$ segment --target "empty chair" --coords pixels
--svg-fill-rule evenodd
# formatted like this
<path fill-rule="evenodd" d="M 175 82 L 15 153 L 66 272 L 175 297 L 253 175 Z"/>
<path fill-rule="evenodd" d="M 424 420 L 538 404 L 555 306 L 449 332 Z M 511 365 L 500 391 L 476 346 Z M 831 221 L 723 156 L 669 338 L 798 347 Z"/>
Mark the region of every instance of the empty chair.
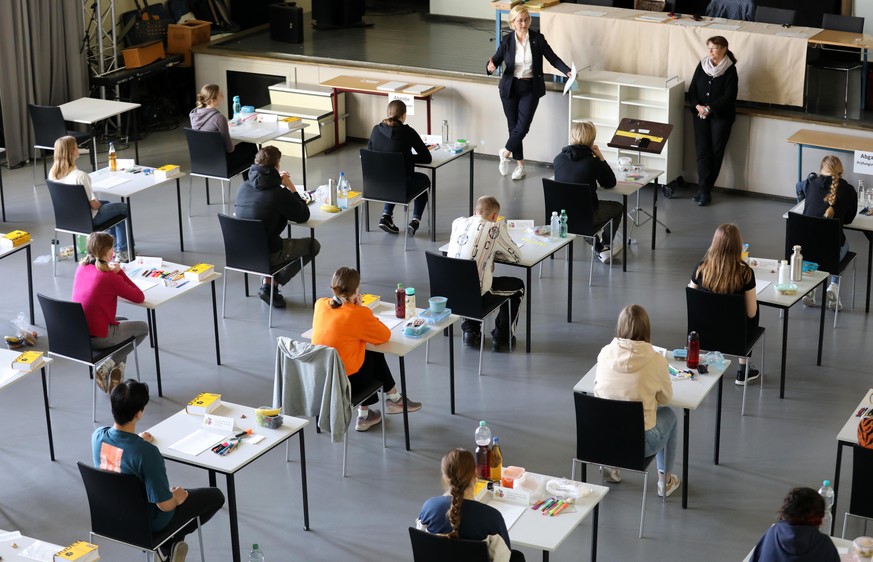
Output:
<path fill-rule="evenodd" d="M 232 178 L 247 170 L 253 162 L 242 163 L 233 168 L 229 166 L 224 138 L 219 131 L 201 131 L 185 128 L 184 130 L 189 151 L 191 166 L 191 171 L 189 179 L 189 217 L 191 210 L 191 205 L 193 177 L 203 177 L 205 181 L 207 205 L 210 204 L 209 189 L 209 179 L 219 180 L 222 190 L 222 203 L 226 202 L 224 183 L 228 183 L 227 194 L 229 195 Z"/>
<path fill-rule="evenodd" d="M 711 17 L 718 17 L 736 20 L 752 21 L 755 10 L 756 0 L 711 0 L 706 6 L 705 15 Z M 687 10 L 682 10 L 683 14 Z"/>
<path fill-rule="evenodd" d="M 67 130 L 61 109 L 56 106 L 42 106 L 28 103 L 28 110 L 34 130 L 35 139 L 34 150 L 42 151 L 43 155 L 46 151 L 53 152 L 56 139 L 69 135 L 74 137 L 78 145 L 88 151 L 84 146 L 94 139 L 91 134 Z M 92 166 L 92 170 L 96 170 L 96 140 L 90 154 L 90 158 Z M 48 175 L 44 156 L 43 158 L 44 178 Z M 32 170 L 35 186 L 35 158 Z"/>
<path fill-rule="evenodd" d="M 769 7 L 765 6 L 758 6 L 755 11 L 755 21 L 761 23 L 768 23 L 789 26 L 794 25 L 796 14 L 796 10 Z"/>
<path fill-rule="evenodd" d="M 822 45 L 820 57 L 810 57 L 809 63 L 807 67 L 807 105 L 811 94 L 809 81 L 812 75 L 815 74 L 816 110 L 818 110 L 822 80 L 820 75 L 821 71 L 845 72 L 843 101 L 844 109 L 844 118 L 848 116 L 850 88 L 850 77 L 852 72 L 862 70 L 861 49 L 857 48 L 841 47 Z M 834 14 L 823 14 L 822 27 L 826 30 L 840 31 L 857 34 L 864 34 L 864 17 L 843 16 Z"/>
<path fill-rule="evenodd" d="M 147 557 L 156 561 L 161 559 L 156 550 L 196 519 L 201 558 L 201 562 L 205 562 L 205 558 L 199 517 L 195 517 L 174 527 L 155 532 L 151 528 L 151 508 L 143 481 L 136 475 L 103 470 L 89 466 L 81 462 L 76 462 L 84 484 L 88 500 L 91 520 L 90 543 L 95 535 L 134 548 L 147 551 Z"/>
<path fill-rule="evenodd" d="M 639 538 L 643 538 L 648 477 L 648 469 L 655 456 L 645 457 L 645 430 L 643 406 L 642 402 L 605 399 L 574 391 L 577 441 L 575 456 L 572 461 L 571 478 L 575 480 L 577 462 L 582 464 L 581 480 L 586 482 L 587 464 L 595 464 L 619 468 L 644 474 L 639 534 Z"/>
<path fill-rule="evenodd" d="M 410 527 L 409 530 L 414 562 L 491 562 L 487 543 L 484 541 L 457 539 L 431 533 Z"/>
<path fill-rule="evenodd" d="M 853 474 L 850 496 L 850 504 L 849 509 L 844 515 L 841 537 L 845 538 L 846 528 L 849 517 L 864 519 L 864 535 L 867 535 L 866 528 L 867 520 L 873 520 L 873 481 L 868 477 L 873 471 L 873 451 L 856 444 L 853 448 Z"/>
<path fill-rule="evenodd" d="M 92 411 L 92 418 L 96 423 L 96 398 L 97 386 L 94 370 L 98 364 L 119 350 L 127 346 L 133 347 L 138 380 L 140 376 L 137 350 L 135 342 L 136 337 L 132 336 L 118 345 L 109 348 L 93 349 L 82 303 L 58 300 L 39 294 L 37 295 L 45 319 L 48 338 L 48 353 L 50 357 L 58 357 L 71 360 L 88 366 L 90 375 L 93 380 Z M 52 365 L 48 364 L 49 384 L 50 382 Z"/>

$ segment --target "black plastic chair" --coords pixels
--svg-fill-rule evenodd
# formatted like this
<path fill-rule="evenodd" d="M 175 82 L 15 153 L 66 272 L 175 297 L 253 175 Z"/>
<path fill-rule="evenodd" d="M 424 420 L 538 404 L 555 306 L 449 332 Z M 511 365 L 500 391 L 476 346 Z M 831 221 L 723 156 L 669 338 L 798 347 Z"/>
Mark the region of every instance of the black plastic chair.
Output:
<path fill-rule="evenodd" d="M 92 419 L 96 423 L 96 398 L 97 386 L 94 370 L 97 365 L 117 351 L 127 346 L 133 346 L 137 377 L 139 381 L 140 375 L 135 337 L 131 337 L 112 348 L 93 349 L 86 319 L 81 303 L 60 300 L 37 294 L 45 320 L 48 339 L 49 356 L 68 359 L 88 366 L 90 378 L 94 379 L 92 401 Z M 50 362 L 48 366 L 49 390 L 50 386 L 52 366 Z"/>
<path fill-rule="evenodd" d="M 616 0 L 577 0 L 576 3 L 579 4 L 598 6 L 607 7 L 615 7 Z"/>
<path fill-rule="evenodd" d="M 572 461 L 571 478 L 575 481 L 576 463 L 582 464 L 581 480 L 586 481 L 588 463 L 619 468 L 644 474 L 640 523 L 639 538 L 643 537 L 649 466 L 655 456 L 645 457 L 645 422 L 642 402 L 605 399 L 584 393 L 574 392 L 577 437 L 576 454 Z"/>
<path fill-rule="evenodd" d="M 222 318 L 225 317 L 227 274 L 228 270 L 238 271 L 244 274 L 245 296 L 249 297 L 248 274 L 267 277 L 273 280 L 276 273 L 291 263 L 299 260 L 301 264 L 300 276 L 302 281 L 304 304 L 306 299 L 305 286 L 305 280 L 303 276 L 303 258 L 288 261 L 276 266 L 270 266 L 270 253 L 266 230 L 261 220 L 243 219 L 218 213 L 218 217 L 224 241 L 226 262 L 222 293 Z M 273 291 L 271 290 L 268 320 L 268 327 L 272 328 Z"/>
<path fill-rule="evenodd" d="M 797 245 L 801 246 L 801 252 L 805 261 L 813 262 L 818 264 L 818 269 L 841 279 L 843 272 L 851 263 L 853 284 L 852 299 L 852 308 L 854 308 L 856 287 L 856 273 L 855 252 L 849 251 L 841 261 L 839 255 L 841 240 L 842 225 L 840 220 L 836 218 L 831 218 L 808 216 L 797 213 L 789 212 L 786 227 L 785 251 L 786 259 L 790 259 L 793 246 Z M 839 306 L 835 306 L 834 328 L 836 328 L 839 311 Z"/>
<path fill-rule="evenodd" d="M 128 221 L 126 216 L 119 216 L 95 225 L 92 220 L 90 204 L 83 185 L 64 184 L 50 180 L 45 180 L 51 197 L 55 218 L 55 236 L 59 232 L 66 232 L 73 236 L 74 259 L 78 258 L 76 251 L 76 235 L 88 236 L 93 232 L 104 231 L 122 222 Z M 127 223 L 128 240 L 132 240 L 129 222 Z M 57 259 L 53 259 L 53 275 L 56 275 L 56 267 Z"/>
<path fill-rule="evenodd" d="M 210 179 L 218 180 L 220 183 L 223 205 L 228 201 L 232 178 L 251 168 L 252 162 L 242 164 L 233 170 L 228 164 L 225 140 L 221 133 L 217 131 L 200 131 L 189 128 L 184 129 L 189 152 L 191 167 L 191 172 L 189 178 L 189 202 L 188 215 L 191 216 L 191 205 L 193 177 L 203 177 L 206 185 L 206 203 L 210 205 L 209 184 Z M 224 182 L 228 182 L 227 197 L 224 188 Z"/>
<path fill-rule="evenodd" d="M 409 223 L 409 206 L 415 199 L 428 192 L 429 187 L 418 189 L 412 189 L 409 185 L 403 153 L 395 152 L 380 152 L 367 149 L 360 149 L 362 169 L 362 181 L 363 185 L 362 198 L 365 203 L 365 228 L 369 232 L 369 201 L 384 203 L 391 203 L 403 206 L 405 210 L 404 224 Z M 408 231 L 405 230 L 404 250 L 408 250 Z M 432 227 L 428 221 L 428 230 Z"/>
<path fill-rule="evenodd" d="M 88 152 L 92 166 L 92 170 L 96 170 L 96 141 L 91 151 L 84 146 L 94 139 L 91 134 L 68 130 L 61 109 L 56 106 L 44 106 L 32 104 L 28 104 L 28 110 L 34 131 L 35 139 L 34 147 L 35 155 L 32 173 L 34 185 L 36 185 L 35 168 L 36 151 L 41 151 L 43 158 L 44 177 L 48 177 L 45 155 L 46 151 L 53 153 L 55 141 L 64 136 L 73 136 L 79 146 Z"/>
<path fill-rule="evenodd" d="M 593 270 L 595 251 L 594 237 L 601 232 L 609 225 L 609 241 L 613 240 L 614 234 L 611 219 L 594 224 L 594 213 L 592 189 L 588 184 L 579 184 L 556 181 L 552 179 L 542 178 L 545 207 L 545 224 L 549 224 L 552 211 L 565 209 L 567 213 L 568 232 L 584 238 L 591 243 L 591 255 L 589 271 L 589 286 L 592 285 Z M 610 271 L 612 267 L 612 260 L 610 260 Z"/>
<path fill-rule="evenodd" d="M 873 473 L 873 450 L 864 448 L 856 444 L 853 448 L 853 473 L 849 509 L 844 515 L 843 527 L 841 537 L 845 538 L 848 517 L 864 519 L 864 535 L 867 535 L 866 528 L 867 520 L 873 520 L 873 481 L 868 476 Z"/>
<path fill-rule="evenodd" d="M 504 305 L 509 307 L 509 318 L 512 317 L 510 296 L 500 300 L 496 300 L 487 307 L 483 305 L 480 289 L 480 283 L 475 260 L 453 258 L 430 252 L 426 252 L 426 258 L 430 283 L 430 294 L 434 296 L 442 296 L 447 298 L 447 303 L 454 314 L 466 319 L 482 322 Z M 482 359 L 485 338 L 483 336 L 480 340 L 480 351 L 478 373 L 481 377 L 482 369 Z M 509 335 L 510 346 L 512 346 L 512 334 Z"/>
<path fill-rule="evenodd" d="M 795 25 L 796 10 L 777 8 L 766 6 L 757 6 L 755 10 L 755 21 L 761 23 L 767 23 L 788 26 Z"/>
<path fill-rule="evenodd" d="M 195 517 L 176 526 L 153 533 L 151 529 L 150 507 L 144 484 L 137 475 L 109 471 L 91 467 L 81 462 L 77 462 L 88 500 L 91 520 L 90 542 L 97 536 L 134 548 L 147 551 L 147 558 L 157 560 L 156 550 L 196 519 L 201 556 L 201 562 L 205 562 L 201 528 L 199 518 Z"/>
<path fill-rule="evenodd" d="M 848 117 L 849 94 L 850 90 L 849 83 L 850 76 L 853 71 L 862 71 L 863 65 L 861 58 L 861 49 L 857 48 L 831 47 L 822 44 L 820 57 L 809 57 L 807 73 L 807 100 L 809 96 L 809 84 L 810 70 L 845 72 L 844 117 Z M 865 18 L 825 13 L 822 19 L 822 29 L 863 34 Z M 821 80 L 817 75 L 816 80 L 816 105 L 818 106 L 819 93 Z"/>
<path fill-rule="evenodd" d="M 750 357 L 753 349 L 760 338 L 761 342 L 762 364 L 760 373 L 760 388 L 763 389 L 763 379 L 765 364 L 764 328 L 759 326 L 749 334 L 744 294 L 719 294 L 704 290 L 686 287 L 687 319 L 687 332 L 696 331 L 700 338 L 700 349 L 720 352 L 724 354 L 740 357 Z M 746 390 L 748 385 L 744 385 L 741 412 L 744 416 Z M 747 360 L 745 374 L 747 380 L 751 362 Z"/>
<path fill-rule="evenodd" d="M 491 562 L 487 543 L 484 541 L 456 539 L 445 536 L 433 534 L 410 527 L 409 530 L 414 562 Z"/>

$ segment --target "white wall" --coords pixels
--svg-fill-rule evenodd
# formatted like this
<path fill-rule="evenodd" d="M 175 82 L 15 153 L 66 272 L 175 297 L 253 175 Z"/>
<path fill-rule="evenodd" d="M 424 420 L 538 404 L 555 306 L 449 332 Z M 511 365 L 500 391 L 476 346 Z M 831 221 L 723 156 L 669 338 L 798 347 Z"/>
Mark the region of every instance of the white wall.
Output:
<path fill-rule="evenodd" d="M 488 19 L 493 20 L 495 17 L 495 11 L 490 0 L 430 0 L 430 13 L 435 15 L 455 16 L 462 17 Z"/>

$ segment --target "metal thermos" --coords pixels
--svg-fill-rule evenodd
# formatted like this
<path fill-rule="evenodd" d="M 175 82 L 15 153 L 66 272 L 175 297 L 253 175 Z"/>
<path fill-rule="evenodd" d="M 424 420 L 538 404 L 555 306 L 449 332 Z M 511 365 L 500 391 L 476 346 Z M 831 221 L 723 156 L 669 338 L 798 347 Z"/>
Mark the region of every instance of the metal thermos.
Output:
<path fill-rule="evenodd" d="M 803 257 L 800 251 L 802 246 L 796 245 L 793 248 L 793 253 L 790 260 L 791 270 L 790 280 L 793 282 L 800 282 L 802 278 L 802 267 Z"/>

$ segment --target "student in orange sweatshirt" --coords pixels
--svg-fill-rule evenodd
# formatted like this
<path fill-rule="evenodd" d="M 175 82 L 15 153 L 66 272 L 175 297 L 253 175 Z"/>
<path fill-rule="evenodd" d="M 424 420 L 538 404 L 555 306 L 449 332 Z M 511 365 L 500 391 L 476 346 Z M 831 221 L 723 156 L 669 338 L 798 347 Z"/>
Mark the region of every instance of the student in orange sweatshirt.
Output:
<path fill-rule="evenodd" d="M 361 305 L 360 284 L 360 273 L 353 268 L 341 267 L 333 275 L 331 286 L 334 297 L 320 299 L 316 302 L 313 320 L 312 343 L 336 348 L 346 370 L 353 394 L 374 380 L 382 383 L 383 392 L 387 391 L 387 414 L 398 414 L 403 412 L 403 402 L 382 352 L 366 350 L 367 342 L 376 345 L 386 343 L 390 338 L 390 331 L 385 324 L 379 321 L 368 307 Z M 356 431 L 365 431 L 382 421 L 380 411 L 368 408 L 378 400 L 373 396 L 360 405 L 356 425 Z M 406 399 L 407 411 L 413 412 L 421 409 L 421 403 Z"/>

